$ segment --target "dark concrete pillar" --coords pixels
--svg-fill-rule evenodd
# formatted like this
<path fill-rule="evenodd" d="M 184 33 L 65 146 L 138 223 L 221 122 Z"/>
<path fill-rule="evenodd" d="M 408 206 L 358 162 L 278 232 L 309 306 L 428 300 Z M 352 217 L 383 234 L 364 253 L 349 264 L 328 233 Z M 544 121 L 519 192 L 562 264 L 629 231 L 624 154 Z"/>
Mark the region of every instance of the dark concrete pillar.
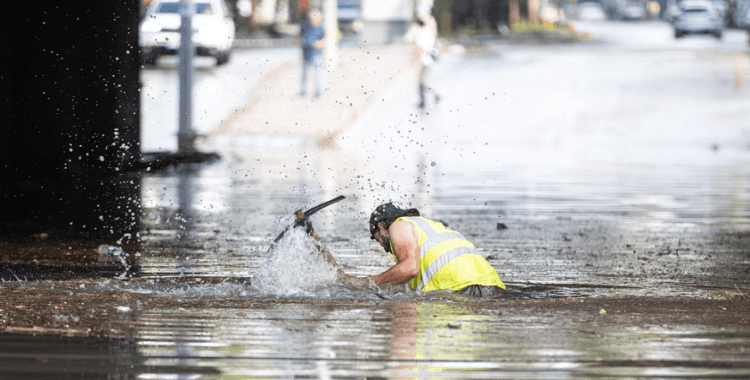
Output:
<path fill-rule="evenodd" d="M 15 2 L 15 21 L 3 23 L 0 35 L 0 108 L 0 236 L 54 231 L 58 235 L 91 236 L 119 235 L 136 232 L 139 217 L 137 173 L 133 170 L 140 160 L 138 19 L 140 0 L 112 1 L 34 2 Z"/>

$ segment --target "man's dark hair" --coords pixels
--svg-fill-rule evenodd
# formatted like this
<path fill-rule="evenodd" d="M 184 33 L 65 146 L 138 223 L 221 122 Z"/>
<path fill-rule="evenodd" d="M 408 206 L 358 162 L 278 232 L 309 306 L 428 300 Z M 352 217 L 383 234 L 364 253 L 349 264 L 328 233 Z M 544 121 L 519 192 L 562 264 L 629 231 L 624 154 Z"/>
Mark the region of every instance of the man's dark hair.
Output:
<path fill-rule="evenodd" d="M 419 212 L 415 209 L 409 209 L 404 214 L 397 217 L 390 218 L 379 221 L 383 223 L 385 229 L 387 230 L 398 218 L 406 216 L 420 216 Z"/>

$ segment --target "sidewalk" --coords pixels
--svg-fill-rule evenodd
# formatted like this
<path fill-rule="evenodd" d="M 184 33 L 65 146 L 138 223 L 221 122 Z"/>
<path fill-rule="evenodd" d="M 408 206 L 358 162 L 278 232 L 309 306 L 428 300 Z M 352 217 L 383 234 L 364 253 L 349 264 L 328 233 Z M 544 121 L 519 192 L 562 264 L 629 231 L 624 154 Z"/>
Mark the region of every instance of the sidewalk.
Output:
<path fill-rule="evenodd" d="M 310 136 L 323 145 L 327 145 L 349 126 L 367 106 L 378 99 L 378 95 L 398 76 L 405 71 L 416 70 L 413 61 L 413 47 L 408 45 L 380 45 L 376 46 L 342 47 L 339 51 L 339 62 L 336 69 L 324 71 L 324 94 L 318 99 L 300 96 L 301 59 L 295 59 L 280 63 L 263 74 L 252 87 L 250 99 L 232 115 L 207 135 L 236 135 L 245 134 L 299 136 Z M 308 86 L 308 94 L 313 91 Z"/>

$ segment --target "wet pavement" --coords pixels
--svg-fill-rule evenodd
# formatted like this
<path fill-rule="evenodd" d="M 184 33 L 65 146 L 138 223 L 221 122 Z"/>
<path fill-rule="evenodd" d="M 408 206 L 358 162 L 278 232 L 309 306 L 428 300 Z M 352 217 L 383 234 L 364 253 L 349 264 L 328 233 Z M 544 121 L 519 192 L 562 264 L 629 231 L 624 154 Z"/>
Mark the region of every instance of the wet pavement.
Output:
<path fill-rule="evenodd" d="M 320 135 L 291 127 L 284 134 L 265 129 L 214 128 L 226 120 L 244 120 L 248 125 L 273 113 L 266 107 L 244 107 L 265 100 L 287 110 L 308 100 L 285 99 L 266 84 L 285 80 L 270 76 L 261 51 L 239 52 L 227 68 L 205 68 L 197 74 L 216 77 L 226 90 L 201 87 L 200 96 L 215 97 L 216 108 L 206 106 L 200 149 L 221 154 L 221 161 L 138 174 L 141 233 L 99 242 L 59 242 L 39 236 L 26 245 L 4 247 L 6 265 L 0 275 L 0 377 L 169 378 L 601 378 L 745 378 L 750 376 L 750 143 L 750 93 L 741 81 L 750 71 L 743 31 L 726 32 L 723 42 L 700 37 L 675 41 L 663 38 L 670 30 L 663 23 L 615 24 L 581 25 L 593 38 L 576 44 L 519 46 L 499 43 L 450 48 L 434 71 L 434 87 L 443 95 L 440 103 L 418 111 L 415 72 L 406 68 L 350 98 L 361 106 L 331 145 L 321 146 Z M 314 215 L 311 223 L 347 273 L 361 276 L 381 273 L 392 261 L 369 237 L 366 222 L 373 207 L 389 199 L 408 204 L 464 233 L 488 259 L 511 291 L 494 299 L 473 299 L 452 294 L 381 293 L 332 284 L 326 265 L 302 235 L 290 234 L 281 250 L 267 251 L 295 209 L 304 209 L 341 194 L 348 198 Z M 157 115 L 144 122 L 144 148 L 169 145 L 167 128 L 154 127 L 174 118 L 162 115 L 171 95 L 155 96 L 168 88 L 169 62 L 145 71 L 144 116 Z M 297 50 L 279 49 L 267 54 L 277 70 L 292 67 Z M 305 110 L 315 119 L 344 102 L 333 94 Z M 27 278 L 34 263 L 50 268 L 68 265 L 45 278 Z M 404 57 L 404 48 L 377 47 L 384 56 Z M 280 124 L 300 116 L 286 110 L 276 118 Z M 107 251 L 106 244 L 123 247 L 122 257 Z"/>

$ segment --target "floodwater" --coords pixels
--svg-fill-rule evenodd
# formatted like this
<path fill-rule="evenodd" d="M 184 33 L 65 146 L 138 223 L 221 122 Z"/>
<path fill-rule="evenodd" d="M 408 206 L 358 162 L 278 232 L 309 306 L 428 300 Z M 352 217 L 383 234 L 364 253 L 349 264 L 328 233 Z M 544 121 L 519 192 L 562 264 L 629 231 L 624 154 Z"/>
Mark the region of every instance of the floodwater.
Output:
<path fill-rule="evenodd" d="M 137 236 L 116 236 L 117 241 L 138 241 L 122 260 L 103 249 L 99 262 L 116 272 L 110 278 L 58 281 L 17 281 L 0 283 L 0 290 L 52 297 L 48 309 L 36 311 L 50 328 L 65 325 L 58 339 L 33 335 L 43 330 L 8 330 L 0 338 L 1 377 L 55 377 L 171 379 L 216 378 L 602 378 L 745 378 L 750 376 L 750 302 L 746 299 L 750 282 L 750 138 L 750 91 L 735 87 L 736 57 L 725 49 L 632 49 L 613 57 L 609 47 L 596 44 L 573 48 L 493 46 L 445 58 L 436 70 L 435 86 L 445 97 L 439 106 L 417 113 L 413 73 L 403 73 L 329 149 L 303 137 L 215 135 L 201 142 L 201 149 L 221 153 L 221 161 L 139 174 L 140 231 Z M 333 272 L 300 230 L 289 234 L 270 252 L 271 241 L 289 224 L 293 211 L 307 208 L 342 194 L 347 198 L 319 212 L 310 219 L 322 241 L 348 274 L 363 276 L 381 273 L 393 262 L 369 236 L 366 223 L 373 208 L 388 199 L 419 208 L 424 215 L 445 221 L 473 241 L 509 287 L 509 292 L 492 299 L 473 299 L 453 294 L 378 293 L 334 284 Z M 87 312 L 95 323 L 109 320 L 103 339 L 84 332 Z M 7 318 L 14 305 L 1 305 L 0 318 Z M 87 297 L 102 297 L 89 306 Z"/>

